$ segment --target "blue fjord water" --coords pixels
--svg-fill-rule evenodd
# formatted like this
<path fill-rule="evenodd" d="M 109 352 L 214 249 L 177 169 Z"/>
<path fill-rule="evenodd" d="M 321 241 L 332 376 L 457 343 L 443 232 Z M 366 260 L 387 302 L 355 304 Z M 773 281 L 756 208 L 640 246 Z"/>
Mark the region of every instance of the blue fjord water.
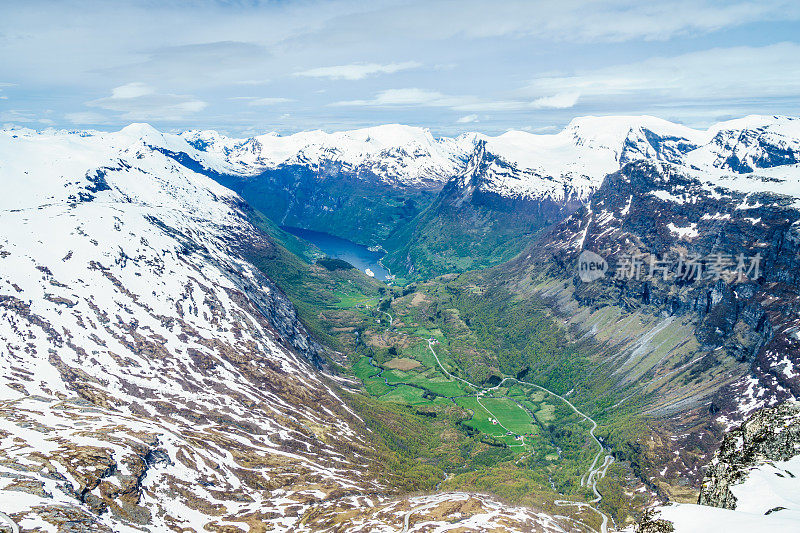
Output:
<path fill-rule="evenodd" d="M 377 279 L 385 281 L 389 273 L 378 261 L 383 257 L 384 253 L 370 251 L 367 247 L 339 237 L 322 232 L 293 227 L 281 226 L 281 229 L 313 244 L 328 256 L 346 261 L 363 272 L 368 269 L 372 271 Z"/>

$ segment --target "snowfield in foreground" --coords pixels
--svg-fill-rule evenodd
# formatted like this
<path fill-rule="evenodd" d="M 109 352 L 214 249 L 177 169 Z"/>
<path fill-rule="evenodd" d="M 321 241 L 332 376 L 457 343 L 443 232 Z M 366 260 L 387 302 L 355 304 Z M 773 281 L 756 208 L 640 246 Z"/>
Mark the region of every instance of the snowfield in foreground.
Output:
<path fill-rule="evenodd" d="M 736 510 L 689 504 L 676 504 L 660 508 L 660 517 L 673 523 L 676 533 L 707 533 L 711 531 L 721 531 L 735 533 L 753 533 L 763 531 L 780 531 L 787 532 L 800 530 L 800 455 L 788 461 L 767 464 L 754 468 L 743 483 L 730 488 L 737 499 Z"/>

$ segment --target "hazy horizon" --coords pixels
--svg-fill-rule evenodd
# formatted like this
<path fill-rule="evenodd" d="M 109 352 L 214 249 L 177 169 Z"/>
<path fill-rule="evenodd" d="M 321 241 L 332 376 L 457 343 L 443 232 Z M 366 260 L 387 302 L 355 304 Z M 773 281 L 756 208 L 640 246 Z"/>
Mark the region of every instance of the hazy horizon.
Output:
<path fill-rule="evenodd" d="M 273 130 L 283 134 L 316 129 L 338 131 L 390 123 L 427 127 L 438 136 L 475 130 L 494 135 L 510 129 L 538 132 L 558 131 L 573 117 L 591 115 L 651 115 L 695 127 L 750 114 L 796 115 L 800 98 L 800 4 L 783 0 L 726 2 L 673 0 L 654 4 L 620 1 L 506 2 L 502 3 L 384 0 L 368 3 L 349 0 L 120 2 L 35 0 L 4 9 L 0 32 L 0 122 L 38 128 L 116 129 L 132 122 L 148 122 L 160 130 L 216 129 L 240 137 Z"/>

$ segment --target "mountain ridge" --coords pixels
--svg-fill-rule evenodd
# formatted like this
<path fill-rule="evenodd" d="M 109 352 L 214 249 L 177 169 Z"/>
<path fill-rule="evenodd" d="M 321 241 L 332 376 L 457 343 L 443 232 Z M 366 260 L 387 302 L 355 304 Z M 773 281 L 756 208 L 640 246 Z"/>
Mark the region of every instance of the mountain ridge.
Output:
<path fill-rule="evenodd" d="M 181 139 L 201 153 L 226 156 L 231 166 L 228 171 L 241 171 L 241 164 L 246 163 L 252 173 L 271 166 L 306 162 L 318 165 L 325 157 L 352 165 L 373 161 L 376 156 L 396 156 L 400 159 L 430 159 L 428 166 L 401 165 L 383 168 L 387 176 L 399 177 L 403 170 L 409 175 L 397 182 L 420 187 L 420 172 L 433 171 L 429 180 L 436 180 L 441 170 L 453 171 L 452 164 L 464 163 L 479 140 L 486 141 L 488 150 L 522 169 L 533 170 L 549 167 L 540 161 L 541 151 L 568 147 L 608 152 L 618 163 L 631 133 L 651 132 L 667 138 L 681 139 L 696 147 L 712 143 L 724 149 L 724 133 L 754 131 L 795 139 L 791 147 L 796 147 L 800 132 L 800 123 L 796 117 L 773 115 L 752 115 L 713 124 L 706 129 L 695 129 L 648 115 L 614 116 L 616 115 L 575 117 L 558 133 L 540 134 L 519 130 L 510 130 L 494 137 L 476 131 L 463 133 L 455 137 L 433 136 L 428 129 L 398 124 L 387 124 L 359 129 L 330 132 L 311 130 L 285 135 L 273 132 L 246 138 L 229 137 L 213 130 L 188 130 L 178 134 L 161 132 L 146 123 L 133 123 L 119 131 L 157 144 Z M 100 135 L 109 133 L 96 130 L 58 130 L 46 129 L 39 132 L 53 134 Z M 13 130 L 22 133 L 36 131 L 25 128 L 6 127 L 7 132 Z M 594 174 L 609 173 L 606 169 L 594 168 Z M 306 154 L 306 159 L 291 159 L 301 153 Z M 573 161 L 585 156 L 573 153 Z M 221 163 L 210 158 L 203 162 Z M 776 162 L 761 161 L 775 167 Z M 406 150 L 409 145 L 421 150 Z M 766 164 L 749 168 L 767 168 Z M 556 158 L 551 163 L 564 163 Z M 393 153 L 401 149 L 407 153 Z M 569 171 L 559 169 L 563 175 Z M 791 162 L 800 162 L 792 157 Z"/>
<path fill-rule="evenodd" d="M 145 124 L 133 124 L 116 133 L 50 131 L 44 135 L 93 136 L 136 140 L 177 157 L 237 192 L 276 223 L 327 232 L 369 246 L 385 246 L 410 233 L 406 227 L 435 201 L 447 182 L 461 175 L 478 148 L 493 156 L 483 169 L 478 190 L 496 198 L 518 199 L 534 210 L 551 211 L 544 206 L 556 205 L 567 216 L 577 204 L 586 203 L 606 176 L 628 162 L 642 159 L 676 163 L 696 172 L 720 178 L 756 172 L 768 180 L 778 167 L 783 175 L 800 176 L 800 121 L 791 117 L 755 115 L 716 124 L 705 130 L 696 130 L 650 116 L 575 117 L 561 132 L 543 135 L 513 130 L 494 137 L 478 133 L 436 138 L 426 129 L 393 124 L 332 133 L 314 131 L 282 136 L 273 133 L 244 139 L 229 138 L 211 130 L 164 134 Z M 455 250 L 463 256 L 456 263 L 466 265 L 473 263 L 466 250 Z M 393 263 L 401 272 L 413 266 L 404 259 Z M 496 257 L 505 257 L 521 248 L 513 246 Z M 550 222 L 544 218 L 535 225 L 541 227 Z M 413 241 L 401 246 L 418 246 Z M 507 215 L 498 210 L 500 220 Z M 27 130 L 14 130 L 24 135 Z"/>

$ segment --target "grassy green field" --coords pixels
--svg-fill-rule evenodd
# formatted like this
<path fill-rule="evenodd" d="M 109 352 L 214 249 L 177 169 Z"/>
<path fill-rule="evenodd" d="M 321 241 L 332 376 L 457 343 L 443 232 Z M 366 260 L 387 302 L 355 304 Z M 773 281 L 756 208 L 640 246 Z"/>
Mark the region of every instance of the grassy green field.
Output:
<path fill-rule="evenodd" d="M 431 401 L 423 397 L 424 390 L 404 384 L 401 384 L 395 387 L 392 387 L 390 391 L 380 397 L 381 400 L 397 403 L 411 405 L 417 405 L 430 403 Z"/>
<path fill-rule="evenodd" d="M 522 435 L 534 433 L 539 429 L 530 415 L 521 407 L 511 399 L 507 398 L 493 398 L 489 397 L 480 399 L 485 408 L 493 414 L 500 424 L 501 424 L 516 435 Z"/>
<path fill-rule="evenodd" d="M 462 407 L 472 412 L 473 416 L 466 424 L 483 433 L 498 438 L 505 443 L 511 446 L 523 448 L 531 446 L 532 442 L 526 442 L 520 437 L 527 435 L 538 433 L 537 429 L 533 424 L 531 417 L 517 406 L 514 402 L 506 398 L 498 398 L 482 397 L 479 404 L 477 397 L 470 397 L 457 398 L 456 402 Z"/>
<path fill-rule="evenodd" d="M 471 393 L 474 389 L 460 382 L 448 378 L 436 370 L 429 368 L 422 371 L 413 370 L 411 371 L 403 371 L 394 369 L 387 371 L 383 374 L 387 379 L 388 383 L 393 384 L 407 383 L 417 385 L 435 394 L 447 397 L 459 396 Z"/>

